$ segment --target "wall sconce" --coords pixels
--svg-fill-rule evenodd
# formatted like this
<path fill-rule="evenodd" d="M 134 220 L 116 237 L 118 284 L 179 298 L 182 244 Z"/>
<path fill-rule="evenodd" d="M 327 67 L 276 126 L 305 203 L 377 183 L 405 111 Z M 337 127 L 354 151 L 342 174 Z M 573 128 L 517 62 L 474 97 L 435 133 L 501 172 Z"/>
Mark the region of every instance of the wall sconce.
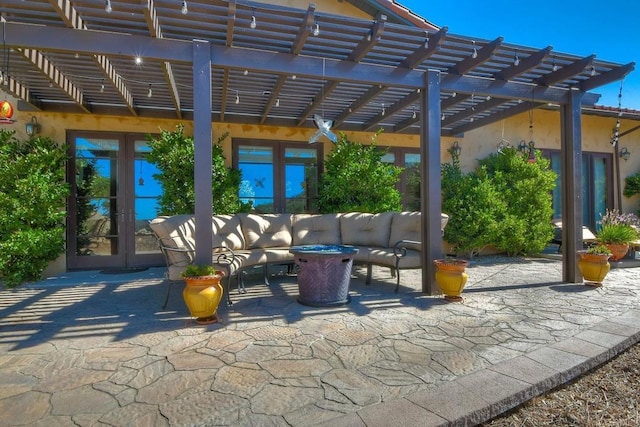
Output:
<path fill-rule="evenodd" d="M 623 148 L 619 150 L 619 157 L 623 158 L 626 162 L 630 157 L 631 152 L 625 147 L 623 147 Z"/>
<path fill-rule="evenodd" d="M 447 150 L 450 154 L 454 163 L 458 163 L 461 152 L 461 148 L 459 145 L 458 141 L 454 141 L 454 142 L 451 147 Z"/>
<path fill-rule="evenodd" d="M 37 120 L 35 116 L 32 116 L 31 121 L 26 123 L 25 128 L 26 134 L 30 137 L 32 137 L 40 133 L 41 127 Z"/>

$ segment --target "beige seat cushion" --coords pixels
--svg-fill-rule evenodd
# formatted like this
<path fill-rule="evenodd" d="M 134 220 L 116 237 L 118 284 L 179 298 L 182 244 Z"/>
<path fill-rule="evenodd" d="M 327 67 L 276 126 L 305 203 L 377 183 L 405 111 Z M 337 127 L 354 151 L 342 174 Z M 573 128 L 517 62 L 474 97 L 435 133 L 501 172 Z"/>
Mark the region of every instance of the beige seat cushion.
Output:
<path fill-rule="evenodd" d="M 240 220 L 237 215 L 215 215 L 212 217 L 213 237 L 213 247 L 225 247 L 234 250 L 240 250 L 245 249 L 246 243 L 244 235 L 242 231 Z"/>

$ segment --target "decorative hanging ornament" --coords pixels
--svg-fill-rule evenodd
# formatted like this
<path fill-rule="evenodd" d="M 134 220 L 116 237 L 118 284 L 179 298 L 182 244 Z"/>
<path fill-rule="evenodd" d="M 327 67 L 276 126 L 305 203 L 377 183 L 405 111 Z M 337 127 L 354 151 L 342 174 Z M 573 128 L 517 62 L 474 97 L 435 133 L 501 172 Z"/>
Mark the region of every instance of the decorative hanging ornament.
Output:
<path fill-rule="evenodd" d="M 14 110 L 13 107 L 10 102 L 9 102 L 5 100 L 0 103 L 0 123 L 12 123 L 15 121 L 12 118 Z"/>

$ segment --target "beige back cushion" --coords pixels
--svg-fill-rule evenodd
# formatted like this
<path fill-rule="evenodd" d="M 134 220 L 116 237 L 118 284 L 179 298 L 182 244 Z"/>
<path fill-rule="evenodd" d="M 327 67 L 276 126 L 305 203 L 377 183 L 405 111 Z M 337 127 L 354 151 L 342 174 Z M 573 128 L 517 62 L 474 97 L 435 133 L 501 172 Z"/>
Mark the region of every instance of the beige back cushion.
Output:
<path fill-rule="evenodd" d="M 163 216 L 156 218 L 150 222 L 150 227 L 161 241 L 163 245 L 170 248 L 187 249 L 191 251 L 190 253 L 167 251 L 167 256 L 170 264 L 174 264 L 183 265 L 191 263 L 193 259 L 195 248 L 194 234 L 195 232 L 195 221 L 193 215 L 183 214 L 184 215 L 167 216 Z"/>
<path fill-rule="evenodd" d="M 399 240 L 406 240 L 421 241 L 421 212 L 396 212 L 393 217 L 391 230 L 388 247 L 393 247 Z M 418 246 L 413 249 L 420 249 Z"/>
<path fill-rule="evenodd" d="M 245 249 L 246 243 L 245 238 L 243 234 L 239 217 L 236 215 L 215 215 L 212 217 L 213 237 L 213 247 L 225 247 L 234 250 L 240 250 Z"/>
<path fill-rule="evenodd" d="M 293 238 L 293 245 L 339 244 L 341 244 L 340 227 L 340 214 L 322 214 L 318 215 L 306 214 L 295 214 L 293 220 L 292 232 Z"/>
<path fill-rule="evenodd" d="M 342 244 L 361 246 L 387 247 L 389 240 L 391 224 L 394 212 L 385 212 L 376 214 L 364 213 L 346 213 L 341 215 L 340 220 L 340 225 L 342 240 Z"/>
<path fill-rule="evenodd" d="M 252 214 L 240 213 L 236 214 L 240 220 L 243 233 L 246 241 L 247 249 L 274 247 L 287 247 L 292 245 L 292 222 L 293 214 Z"/>

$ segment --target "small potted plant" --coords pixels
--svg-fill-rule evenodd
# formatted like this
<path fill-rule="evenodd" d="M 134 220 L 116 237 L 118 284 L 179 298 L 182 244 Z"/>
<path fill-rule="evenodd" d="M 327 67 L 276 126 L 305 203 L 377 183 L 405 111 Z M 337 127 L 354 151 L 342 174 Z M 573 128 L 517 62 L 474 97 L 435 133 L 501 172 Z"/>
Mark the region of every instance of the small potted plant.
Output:
<path fill-rule="evenodd" d="M 446 300 L 456 302 L 462 301 L 461 294 L 468 278 L 466 271 L 468 261 L 462 259 L 452 258 L 446 258 L 442 259 L 437 259 L 433 261 L 434 265 L 436 268 L 435 278 L 438 285 Z"/>
<path fill-rule="evenodd" d="M 588 248 L 587 250 L 578 251 L 579 258 L 578 262 L 578 266 L 585 280 L 585 284 L 595 286 L 601 286 L 604 279 L 610 269 L 609 259 L 611 256 L 611 252 L 607 246 L 603 244 L 598 244 Z"/>
<path fill-rule="evenodd" d="M 639 238 L 637 230 L 634 226 L 638 225 L 638 218 L 633 214 L 622 214 L 616 210 L 607 210 L 605 214 L 601 219 L 601 228 L 597 233 L 598 242 L 607 246 L 612 253 L 611 258 L 612 261 L 617 261 L 623 258 L 629 250 L 629 244 Z"/>
<path fill-rule="evenodd" d="M 224 276 L 224 271 L 216 270 L 212 265 L 200 265 L 192 264 L 187 266 L 182 275 L 185 281 L 186 285 L 183 291 L 183 297 L 192 317 L 196 317 L 196 322 L 200 324 L 208 324 L 217 322 L 217 309 L 222 298 L 224 290 L 219 280 Z"/>

